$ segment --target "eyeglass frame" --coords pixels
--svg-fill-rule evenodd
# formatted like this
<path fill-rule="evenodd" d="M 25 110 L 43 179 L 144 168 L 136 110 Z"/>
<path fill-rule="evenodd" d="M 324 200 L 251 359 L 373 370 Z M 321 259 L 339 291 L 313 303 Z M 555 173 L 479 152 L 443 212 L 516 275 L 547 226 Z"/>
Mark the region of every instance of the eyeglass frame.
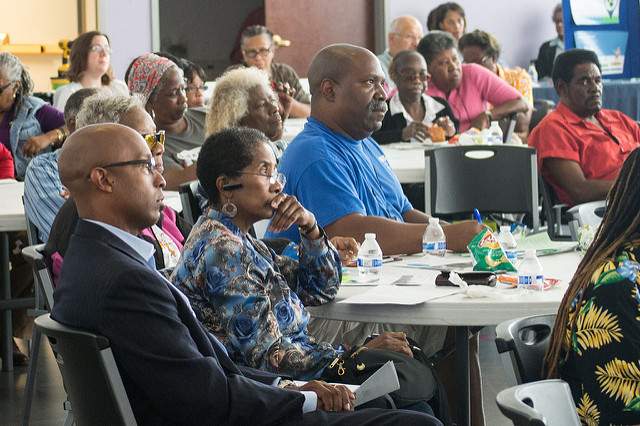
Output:
<path fill-rule="evenodd" d="M 255 59 L 258 56 L 265 57 L 272 53 L 274 49 L 274 47 L 272 44 L 269 48 L 265 49 L 266 48 L 256 49 L 242 49 L 243 54 L 247 56 L 247 57 L 251 59 Z"/>
<path fill-rule="evenodd" d="M 245 175 L 252 175 L 261 176 L 269 178 L 267 182 L 272 185 L 276 183 L 280 183 L 284 187 L 286 183 L 287 179 L 285 175 L 281 172 L 274 170 L 274 172 L 270 175 L 254 172 L 239 172 L 236 174 Z"/>
<path fill-rule="evenodd" d="M 153 150 L 158 144 L 164 147 L 166 138 L 164 130 L 160 130 L 155 133 L 142 134 L 142 136 L 150 150 Z"/>
<path fill-rule="evenodd" d="M 96 168 L 108 169 L 111 168 L 130 166 L 139 165 L 146 165 L 146 168 L 149 173 L 153 173 L 154 170 L 160 172 L 159 167 L 155 160 L 156 159 L 152 156 L 147 159 L 142 159 L 111 163 L 104 165 L 96 166 Z"/>
<path fill-rule="evenodd" d="M 186 93 L 194 92 L 195 91 L 199 91 L 203 92 L 207 90 L 208 90 L 208 86 L 205 84 L 204 84 L 200 86 L 196 86 L 188 84 L 186 87 Z"/>
<path fill-rule="evenodd" d="M 419 42 L 422 38 L 422 36 L 413 35 L 400 33 L 398 32 L 394 32 L 390 33 L 392 34 L 406 40 L 418 41 Z"/>
<path fill-rule="evenodd" d="M 413 72 L 408 75 L 408 73 L 404 73 L 398 72 L 398 76 L 404 80 L 405 81 L 410 81 L 408 82 L 414 81 L 416 77 L 420 78 L 418 79 L 423 82 L 428 80 L 429 76 L 428 70 L 424 70 L 417 73 Z"/>
<path fill-rule="evenodd" d="M 109 46 L 105 46 L 98 44 L 91 44 L 89 48 L 89 53 L 96 53 L 103 54 L 111 56 L 113 52 L 112 48 Z"/>

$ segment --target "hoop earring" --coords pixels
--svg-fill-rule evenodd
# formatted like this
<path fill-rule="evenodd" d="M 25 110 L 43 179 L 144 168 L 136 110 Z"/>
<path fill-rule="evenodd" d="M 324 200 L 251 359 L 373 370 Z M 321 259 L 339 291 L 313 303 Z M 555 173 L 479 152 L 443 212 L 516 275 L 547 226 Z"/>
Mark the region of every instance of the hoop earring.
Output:
<path fill-rule="evenodd" d="M 230 218 L 234 218 L 237 214 L 238 210 L 236 205 L 234 204 L 229 200 L 227 200 L 223 205 L 221 209 L 222 213 L 229 217 Z"/>

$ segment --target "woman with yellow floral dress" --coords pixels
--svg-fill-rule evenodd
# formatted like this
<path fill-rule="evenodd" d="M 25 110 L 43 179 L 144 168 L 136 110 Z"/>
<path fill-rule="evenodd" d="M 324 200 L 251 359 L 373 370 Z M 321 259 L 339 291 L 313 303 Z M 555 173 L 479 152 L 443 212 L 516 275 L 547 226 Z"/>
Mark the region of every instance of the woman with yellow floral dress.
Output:
<path fill-rule="evenodd" d="M 561 378 L 569 383 L 580 419 L 585 425 L 640 424 L 640 164 L 640 150 L 636 149 L 625 162 L 618 178 L 608 196 L 607 212 L 593 242 L 579 266 L 560 305 L 546 362 L 549 376 Z"/>

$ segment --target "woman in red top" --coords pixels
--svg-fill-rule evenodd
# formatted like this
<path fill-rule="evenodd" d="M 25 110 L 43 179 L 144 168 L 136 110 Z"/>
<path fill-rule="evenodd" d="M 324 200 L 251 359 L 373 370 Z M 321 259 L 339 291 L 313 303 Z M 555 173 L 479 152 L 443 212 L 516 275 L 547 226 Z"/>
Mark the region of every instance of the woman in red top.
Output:
<path fill-rule="evenodd" d="M 14 172 L 14 163 L 13 158 L 10 151 L 2 144 L 0 144 L 0 179 L 12 179 L 15 177 Z"/>

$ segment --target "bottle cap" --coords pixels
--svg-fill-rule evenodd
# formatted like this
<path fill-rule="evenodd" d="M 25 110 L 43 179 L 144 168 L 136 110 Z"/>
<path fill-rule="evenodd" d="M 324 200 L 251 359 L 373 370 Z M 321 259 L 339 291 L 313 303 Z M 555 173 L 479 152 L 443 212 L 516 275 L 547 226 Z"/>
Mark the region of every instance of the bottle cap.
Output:
<path fill-rule="evenodd" d="M 511 228 L 509 225 L 501 225 L 500 228 L 500 232 L 510 232 Z"/>
<path fill-rule="evenodd" d="M 376 239 L 376 234 L 374 233 L 365 233 L 365 239 Z"/>
<path fill-rule="evenodd" d="M 430 217 L 429 220 L 429 224 L 438 224 L 439 222 L 439 218 L 434 217 Z"/>

